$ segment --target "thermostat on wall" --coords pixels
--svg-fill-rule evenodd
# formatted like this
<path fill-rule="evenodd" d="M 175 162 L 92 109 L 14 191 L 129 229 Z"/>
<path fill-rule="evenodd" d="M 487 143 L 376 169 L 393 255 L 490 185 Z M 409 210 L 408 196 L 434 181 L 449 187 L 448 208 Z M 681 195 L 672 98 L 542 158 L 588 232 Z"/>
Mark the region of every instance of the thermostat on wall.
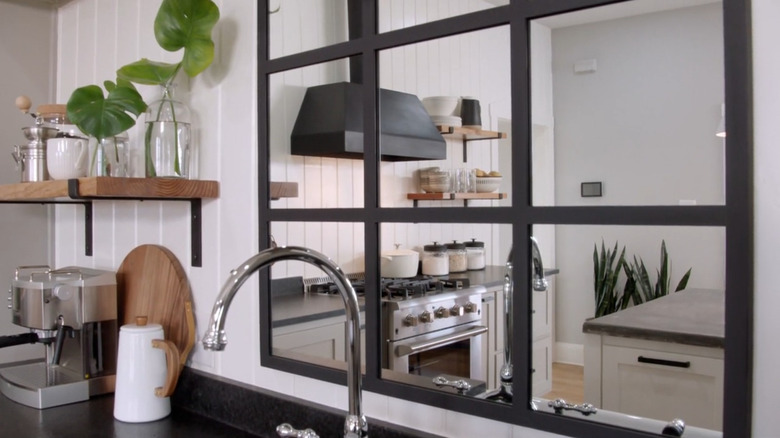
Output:
<path fill-rule="evenodd" d="M 602 182 L 581 182 L 581 197 L 602 197 Z"/>

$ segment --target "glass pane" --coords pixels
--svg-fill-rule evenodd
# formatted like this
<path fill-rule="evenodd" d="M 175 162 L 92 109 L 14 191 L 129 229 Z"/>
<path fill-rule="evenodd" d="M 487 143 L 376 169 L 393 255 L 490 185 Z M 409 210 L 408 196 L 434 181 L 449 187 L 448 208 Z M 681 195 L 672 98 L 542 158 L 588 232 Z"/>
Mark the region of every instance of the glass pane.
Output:
<path fill-rule="evenodd" d="M 347 0 L 269 0 L 269 55 L 270 59 L 295 54 L 343 42 L 349 40 L 348 21 L 351 17 L 347 14 Z"/>
<path fill-rule="evenodd" d="M 439 0 L 408 0 L 404 1 L 390 0 L 378 0 L 378 22 L 379 32 L 386 32 L 444 19 L 509 4 L 509 0 L 467 0 L 463 1 Z"/>
<path fill-rule="evenodd" d="M 511 226 L 507 224 L 382 223 L 381 227 L 380 260 L 383 351 L 382 355 L 383 378 L 451 393 L 483 398 L 500 386 L 499 372 L 504 362 L 502 318 L 497 316 L 503 307 L 500 294 L 503 288 L 506 260 L 511 242 Z"/>
<path fill-rule="evenodd" d="M 384 207 L 433 206 L 463 206 L 466 199 L 471 206 L 510 205 L 511 159 L 510 131 L 511 119 L 509 27 L 503 26 L 385 50 L 379 53 L 380 90 L 380 152 L 383 158 L 380 169 L 380 205 Z"/>
<path fill-rule="evenodd" d="M 342 298 L 326 273 L 315 266 L 298 261 L 275 262 L 271 268 L 272 322 L 273 354 L 284 357 L 341 369 L 345 369 L 345 312 Z M 280 246 L 303 246 L 317 251 L 329 257 L 346 273 L 357 293 L 361 309 L 364 305 L 363 291 L 360 286 L 364 277 L 364 229 L 362 223 L 298 222 L 275 222 L 270 225 L 273 236 Z M 362 364 L 365 364 L 365 332 L 361 331 L 362 351 Z M 365 313 L 361 311 L 361 321 L 365 323 Z"/>
<path fill-rule="evenodd" d="M 722 6 L 720 1 L 683 0 L 675 2 L 634 1 L 539 19 L 531 22 L 533 205 L 720 205 L 724 204 L 724 139 L 716 135 L 724 103 Z"/>
<path fill-rule="evenodd" d="M 276 186 L 279 191 L 287 186 L 272 183 L 297 183 L 297 196 L 281 198 L 271 202 L 271 208 L 363 208 L 364 168 L 362 158 L 362 122 L 361 85 L 346 82 L 349 59 L 343 59 L 270 75 L 269 81 L 269 131 L 270 163 L 269 175 L 273 200 Z"/>
<path fill-rule="evenodd" d="M 722 430 L 723 391 L 725 256 L 725 229 L 719 227 L 534 225 L 533 232 L 539 242 L 544 268 L 553 270 L 546 292 L 533 292 L 532 380 L 534 403 L 539 409 L 551 411 L 548 401 L 560 398 L 571 404 L 592 403 L 599 411 L 598 415 L 585 417 L 574 411 L 569 412 L 575 417 L 659 433 L 667 422 L 679 417 L 687 424 L 686 435 L 696 436 L 695 429 Z M 617 281 L 597 281 L 593 272 L 604 272 L 597 277 L 610 279 L 613 272 Z"/>

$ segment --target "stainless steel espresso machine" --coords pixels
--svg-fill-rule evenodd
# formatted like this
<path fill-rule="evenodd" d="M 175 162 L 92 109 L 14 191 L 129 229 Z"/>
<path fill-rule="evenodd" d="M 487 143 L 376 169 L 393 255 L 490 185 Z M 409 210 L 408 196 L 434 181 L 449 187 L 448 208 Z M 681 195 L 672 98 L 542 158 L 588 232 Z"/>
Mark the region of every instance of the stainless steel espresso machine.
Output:
<path fill-rule="evenodd" d="M 117 323 L 117 295 L 116 276 L 114 272 L 75 267 L 53 270 L 46 266 L 24 266 L 16 269 L 8 297 L 13 323 L 29 329 L 29 333 L 0 337 L 0 346 L 9 346 L 27 343 L 42 343 L 45 349 L 45 360 L 15 364 L 0 369 L 0 392 L 16 402 L 40 409 L 87 400 L 90 396 L 113 392 L 115 386 L 118 328 Z"/>

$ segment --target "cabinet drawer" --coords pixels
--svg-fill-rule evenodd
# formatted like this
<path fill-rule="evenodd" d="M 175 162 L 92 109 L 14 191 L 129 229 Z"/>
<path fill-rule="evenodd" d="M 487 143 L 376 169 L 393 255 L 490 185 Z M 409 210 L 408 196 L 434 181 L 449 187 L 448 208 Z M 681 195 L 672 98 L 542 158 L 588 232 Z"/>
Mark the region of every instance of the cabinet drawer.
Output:
<path fill-rule="evenodd" d="M 605 345 L 603 349 L 602 378 L 602 407 L 609 410 L 667 421 L 674 418 L 681 418 L 689 425 L 721 431 L 722 425 L 723 372 L 723 363 L 722 359 L 653 350 Z"/>

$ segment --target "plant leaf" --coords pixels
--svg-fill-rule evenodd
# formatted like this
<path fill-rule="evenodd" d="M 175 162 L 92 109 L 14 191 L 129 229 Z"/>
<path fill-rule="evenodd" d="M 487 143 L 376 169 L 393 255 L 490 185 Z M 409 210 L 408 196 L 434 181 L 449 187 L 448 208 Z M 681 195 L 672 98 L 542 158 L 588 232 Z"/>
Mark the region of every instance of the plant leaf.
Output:
<path fill-rule="evenodd" d="M 124 66 L 117 70 L 118 84 L 120 79 L 127 82 L 133 82 L 146 85 L 164 85 L 170 82 L 174 77 L 181 67 L 182 63 L 174 64 L 152 61 L 148 59 L 144 58 L 140 60 Z"/>
<path fill-rule="evenodd" d="M 687 286 L 688 281 L 691 274 L 692 267 L 691 269 L 690 267 L 678 284 L 675 290 L 675 292 L 685 289 Z"/>
<path fill-rule="evenodd" d="M 83 132 L 100 140 L 112 137 L 130 128 L 135 125 L 135 119 L 129 115 L 131 114 L 137 117 L 146 109 L 146 105 L 138 92 L 134 88 L 114 84 L 109 82 L 106 87 L 111 89 L 106 97 L 102 89 L 94 84 L 76 89 L 72 94 L 67 104 L 67 116 Z"/>
<path fill-rule="evenodd" d="M 214 56 L 214 43 L 211 37 L 212 30 L 219 18 L 219 9 L 212 0 L 163 0 L 155 20 L 154 27 L 155 36 L 162 49 L 173 52 L 184 48 L 184 54 L 182 63 L 184 71 L 191 77 L 195 76 L 204 70 L 212 63 Z"/>

